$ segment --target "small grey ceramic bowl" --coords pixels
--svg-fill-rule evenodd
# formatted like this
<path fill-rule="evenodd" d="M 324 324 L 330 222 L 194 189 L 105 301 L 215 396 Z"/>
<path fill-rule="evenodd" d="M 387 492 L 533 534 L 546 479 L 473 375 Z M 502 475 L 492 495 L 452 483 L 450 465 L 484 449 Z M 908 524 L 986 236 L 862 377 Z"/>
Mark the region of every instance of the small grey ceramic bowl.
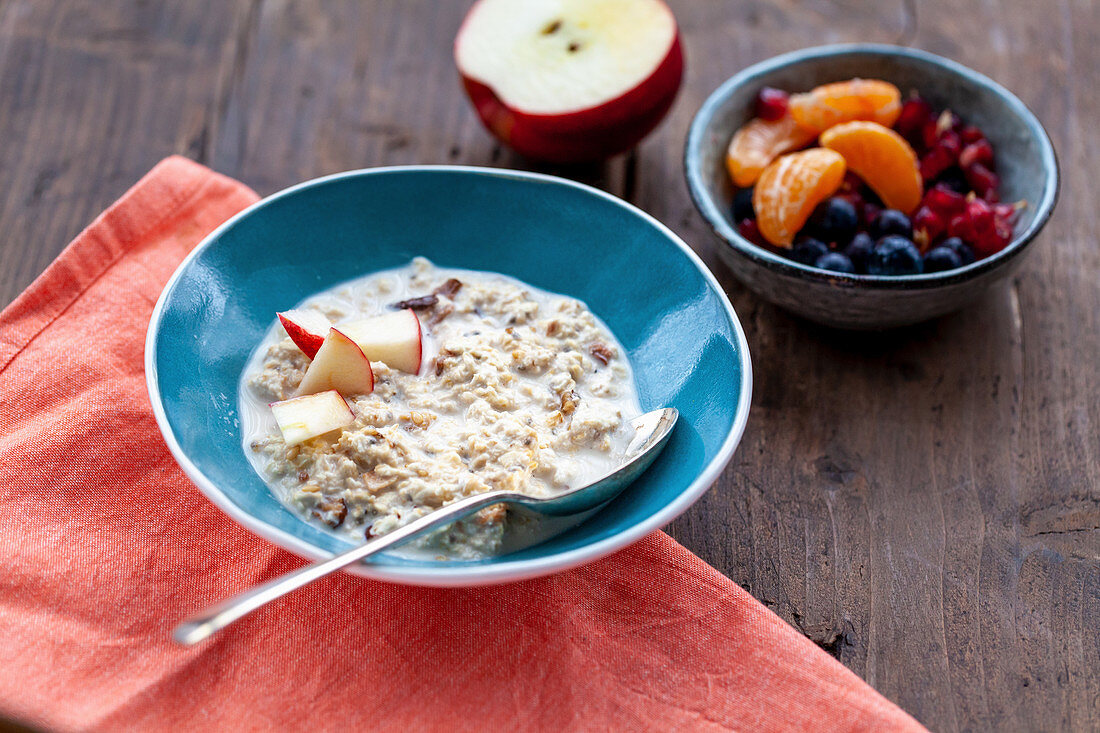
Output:
<path fill-rule="evenodd" d="M 696 206 L 725 244 L 720 251 L 723 260 L 746 286 L 766 300 L 807 319 L 830 326 L 853 329 L 881 329 L 915 323 L 956 310 L 977 298 L 987 287 L 1011 274 L 1020 265 L 1021 255 L 1048 220 L 1058 195 L 1059 175 L 1054 149 L 1042 125 L 1018 98 L 992 80 L 950 60 L 919 50 L 886 45 L 854 44 L 811 48 L 776 57 L 751 66 L 728 80 L 709 97 L 694 118 L 685 146 L 686 179 Z M 808 91 L 816 85 L 855 77 L 884 79 L 898 86 L 905 97 L 915 89 L 937 109 L 949 108 L 984 131 L 995 148 L 1002 200 L 1027 202 L 1016 223 L 1013 241 L 1001 252 L 962 268 L 940 273 L 893 277 L 834 273 L 799 264 L 748 241 L 737 233 L 730 211 L 734 189 L 723 164 L 726 148 L 734 132 L 751 117 L 755 96 L 763 85 L 795 92 Z"/>

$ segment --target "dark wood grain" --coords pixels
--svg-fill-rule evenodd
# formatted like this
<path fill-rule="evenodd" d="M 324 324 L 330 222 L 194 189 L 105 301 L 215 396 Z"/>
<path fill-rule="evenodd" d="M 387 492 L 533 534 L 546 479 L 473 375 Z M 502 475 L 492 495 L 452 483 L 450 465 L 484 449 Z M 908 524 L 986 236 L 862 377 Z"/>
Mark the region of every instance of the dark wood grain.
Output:
<path fill-rule="evenodd" d="M 684 32 L 688 68 L 685 86 L 668 120 L 632 154 L 595 167 L 547 170 L 502 149 L 484 133 L 462 96 L 451 60 L 451 43 L 466 1 L 283 2 L 252 0 L 214 3 L 9 0 L 0 7 L 0 301 L 12 300 L 83 226 L 158 160 L 173 151 L 187 155 L 268 193 L 306 178 L 350 168 L 403 163 L 463 163 L 543 170 L 571 176 L 626 197 L 667 223 L 701 254 L 727 289 L 746 327 L 755 368 L 753 411 L 743 444 L 718 484 L 668 531 L 934 730 L 1100 730 L 1100 266 L 1093 180 L 1100 164 L 1097 134 L 1100 6 L 1087 0 L 993 4 L 893 1 L 673 2 Z M 799 47 L 856 39 L 911 44 L 947 55 L 994 77 L 1018 93 L 1048 126 L 1063 163 L 1064 185 L 1058 212 L 1016 279 L 962 313 L 887 336 L 843 336 L 800 323 L 744 292 L 716 260 L 716 245 L 690 203 L 681 173 L 682 142 L 692 115 L 712 88 L 744 65 Z"/>

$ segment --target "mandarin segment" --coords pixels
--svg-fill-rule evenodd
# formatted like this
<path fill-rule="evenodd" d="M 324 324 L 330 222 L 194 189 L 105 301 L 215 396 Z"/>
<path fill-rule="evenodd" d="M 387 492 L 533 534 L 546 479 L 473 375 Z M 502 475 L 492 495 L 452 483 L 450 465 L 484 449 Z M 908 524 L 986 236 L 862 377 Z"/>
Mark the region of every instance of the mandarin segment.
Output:
<path fill-rule="evenodd" d="M 796 234 L 804 225 L 816 206 L 835 192 L 842 183 L 846 168 L 844 158 L 837 152 L 823 148 L 811 149 L 782 156 L 770 164 L 761 174 L 755 186 L 753 201 L 760 233 L 771 244 L 779 247 L 790 248 Z"/>
<path fill-rule="evenodd" d="M 901 97 L 899 89 L 892 84 L 881 80 L 857 78 L 818 86 L 807 93 L 791 95 L 789 102 L 789 115 L 802 127 L 818 135 L 836 124 L 859 120 L 873 121 L 888 127 L 896 122 L 901 111 Z"/>
<path fill-rule="evenodd" d="M 740 128 L 732 138 L 727 151 L 726 162 L 728 171 L 735 185 L 739 187 L 748 187 L 754 184 L 765 167 L 780 155 L 802 147 L 811 142 L 816 135 L 799 127 L 788 114 L 775 121 L 754 118 Z"/>
<path fill-rule="evenodd" d="M 834 126 L 821 134 L 821 145 L 842 155 L 848 168 L 862 179 L 879 197 L 887 207 L 911 214 L 920 204 L 923 193 L 923 182 L 917 157 L 914 151 L 901 135 L 889 128 L 874 122 L 854 121 Z"/>

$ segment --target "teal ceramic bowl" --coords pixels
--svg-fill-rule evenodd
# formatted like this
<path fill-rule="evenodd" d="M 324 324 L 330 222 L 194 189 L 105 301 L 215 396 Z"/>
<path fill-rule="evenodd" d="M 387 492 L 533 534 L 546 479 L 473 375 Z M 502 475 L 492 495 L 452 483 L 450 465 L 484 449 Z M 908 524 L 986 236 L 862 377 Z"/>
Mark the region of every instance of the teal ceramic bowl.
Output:
<path fill-rule="evenodd" d="M 621 339 L 633 366 L 643 409 L 676 406 L 682 416 L 666 448 L 649 470 L 619 497 L 579 525 L 543 543 L 511 554 L 475 562 L 413 560 L 388 554 L 354 567 L 353 572 L 376 579 L 420 585 L 457 586 L 509 581 L 551 573 L 600 558 L 669 523 L 702 495 L 730 459 L 745 427 L 750 402 L 751 372 L 745 337 L 729 301 L 710 272 L 677 236 L 649 215 L 605 193 L 577 183 L 549 176 L 481 168 L 420 166 L 353 171 L 306 182 L 262 200 L 219 227 L 192 252 L 169 281 L 154 310 L 146 345 L 146 374 L 152 406 L 166 442 L 186 473 L 213 503 L 251 531 L 297 554 L 318 559 L 349 548 L 348 542 L 306 522 L 285 508 L 253 471 L 242 449 L 237 404 L 238 381 L 248 356 L 272 324 L 275 312 L 292 307 L 313 293 L 374 271 L 399 266 L 420 254 L 443 266 L 499 271 L 545 289 L 581 298 Z"/>

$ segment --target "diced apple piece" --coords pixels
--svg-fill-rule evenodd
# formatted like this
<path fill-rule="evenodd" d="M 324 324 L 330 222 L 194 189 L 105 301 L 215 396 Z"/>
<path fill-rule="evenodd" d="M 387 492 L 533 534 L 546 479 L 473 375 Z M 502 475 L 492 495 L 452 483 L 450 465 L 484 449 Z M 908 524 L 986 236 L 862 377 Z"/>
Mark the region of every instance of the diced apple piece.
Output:
<path fill-rule="evenodd" d="M 288 335 L 293 341 L 309 358 L 313 359 L 324 341 L 326 335 L 332 325 L 325 316 L 317 311 L 293 309 L 276 314 Z"/>
<path fill-rule="evenodd" d="M 335 389 L 272 403 L 270 406 L 287 446 L 295 445 L 309 439 L 349 425 L 354 422 L 354 415 L 343 397 Z"/>
<path fill-rule="evenodd" d="M 336 390 L 343 395 L 370 394 L 373 390 L 374 380 L 370 362 L 358 345 L 352 339 L 336 328 L 331 328 L 308 368 L 297 390 L 297 396 L 314 394 L 328 390 Z"/>
<path fill-rule="evenodd" d="M 412 309 L 405 310 L 373 317 L 341 325 L 341 330 L 356 343 L 368 359 L 385 363 L 392 368 L 412 374 L 418 374 L 422 358 L 422 334 L 419 319 Z"/>

